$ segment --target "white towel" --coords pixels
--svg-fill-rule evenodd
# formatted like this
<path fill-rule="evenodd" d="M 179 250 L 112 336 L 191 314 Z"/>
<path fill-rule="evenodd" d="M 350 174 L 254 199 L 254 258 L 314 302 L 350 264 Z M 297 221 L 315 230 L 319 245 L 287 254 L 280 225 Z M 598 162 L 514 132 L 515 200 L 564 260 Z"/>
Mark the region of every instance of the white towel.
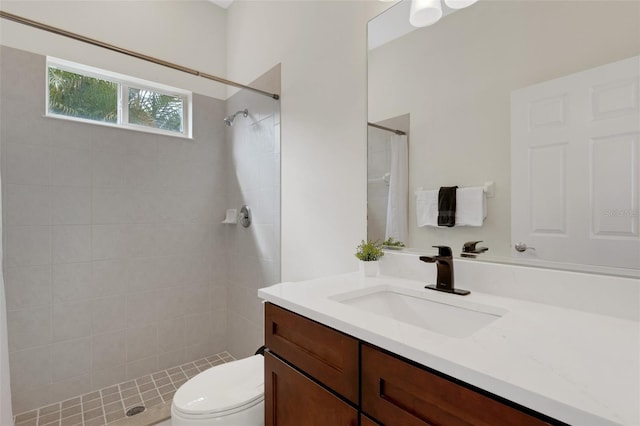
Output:
<path fill-rule="evenodd" d="M 416 196 L 416 202 L 417 224 L 418 227 L 429 226 L 437 226 L 438 208 L 438 198 L 439 190 L 419 190 L 415 192 Z"/>
<path fill-rule="evenodd" d="M 487 215 L 486 202 L 486 197 L 483 187 L 468 187 L 456 189 L 456 222 L 455 226 L 470 226 L 481 227 Z M 419 190 L 415 192 L 416 198 L 417 227 L 429 226 L 438 227 L 437 221 L 438 213 L 438 198 L 439 190 Z"/>
<path fill-rule="evenodd" d="M 463 188 L 458 188 L 456 192 L 456 203 L 455 226 L 472 226 L 479 227 L 483 225 L 483 222 L 487 215 L 486 204 L 486 196 L 484 191 L 484 187 L 467 187 Z"/>

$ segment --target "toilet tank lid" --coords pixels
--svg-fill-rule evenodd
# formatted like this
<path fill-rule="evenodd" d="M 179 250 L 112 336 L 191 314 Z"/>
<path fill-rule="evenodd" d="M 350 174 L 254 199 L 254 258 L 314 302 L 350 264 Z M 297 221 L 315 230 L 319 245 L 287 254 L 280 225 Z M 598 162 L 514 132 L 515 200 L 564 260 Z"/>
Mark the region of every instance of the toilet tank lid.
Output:
<path fill-rule="evenodd" d="M 196 375 L 181 386 L 175 394 L 173 400 L 173 407 L 186 414 L 212 414 L 237 408 L 251 403 L 263 397 L 264 393 L 264 358 L 260 355 L 255 355 L 250 357 L 215 366 Z"/>

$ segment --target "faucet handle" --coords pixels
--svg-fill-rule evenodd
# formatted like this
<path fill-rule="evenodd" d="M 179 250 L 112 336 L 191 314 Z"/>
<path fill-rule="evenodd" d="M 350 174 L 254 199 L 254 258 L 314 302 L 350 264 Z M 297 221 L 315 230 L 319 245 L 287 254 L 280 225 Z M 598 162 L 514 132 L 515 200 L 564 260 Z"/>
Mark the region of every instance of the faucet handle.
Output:
<path fill-rule="evenodd" d="M 468 241 L 463 244 L 462 253 L 463 253 L 463 257 L 476 257 L 474 256 L 466 256 L 465 253 L 478 254 L 488 251 L 488 247 L 477 247 L 478 242 L 479 243 L 483 241 Z"/>
<path fill-rule="evenodd" d="M 431 247 L 438 248 L 439 254 L 438 252 L 438 256 L 445 257 L 452 257 L 453 255 L 452 249 L 451 248 L 447 246 L 442 246 L 436 245 Z"/>
<path fill-rule="evenodd" d="M 483 241 L 468 241 L 463 244 L 463 248 L 462 251 L 464 252 L 471 253 L 475 251 L 476 249 L 476 245 Z"/>

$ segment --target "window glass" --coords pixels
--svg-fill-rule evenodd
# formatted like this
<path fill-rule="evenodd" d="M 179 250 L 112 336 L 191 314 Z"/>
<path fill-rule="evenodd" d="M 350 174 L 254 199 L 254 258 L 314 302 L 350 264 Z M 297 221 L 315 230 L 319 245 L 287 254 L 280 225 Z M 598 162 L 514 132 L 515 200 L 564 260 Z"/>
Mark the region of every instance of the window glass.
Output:
<path fill-rule="evenodd" d="M 55 68 L 49 66 L 49 111 L 58 114 L 86 119 L 112 123 L 118 123 L 118 84 L 113 82 L 83 75 Z"/>
<path fill-rule="evenodd" d="M 184 102 L 181 97 L 168 95 L 145 89 L 129 88 L 128 92 L 128 120 L 130 124 L 140 125 L 160 129 L 177 132 L 183 132 L 183 120 Z"/>
<path fill-rule="evenodd" d="M 47 114 L 54 117 L 84 120 L 149 132 L 175 135 L 187 137 L 191 137 L 191 92 L 148 81 L 55 58 L 48 58 Z"/>

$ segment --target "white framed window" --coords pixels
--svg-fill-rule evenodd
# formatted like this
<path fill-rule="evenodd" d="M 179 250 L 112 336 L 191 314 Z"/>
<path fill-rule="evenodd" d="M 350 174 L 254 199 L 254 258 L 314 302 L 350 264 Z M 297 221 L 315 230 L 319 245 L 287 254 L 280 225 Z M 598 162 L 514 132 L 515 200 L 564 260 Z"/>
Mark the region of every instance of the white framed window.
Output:
<path fill-rule="evenodd" d="M 104 70 L 47 56 L 47 71 L 46 116 L 68 119 L 120 127 L 156 133 L 187 137 L 191 137 L 192 93 L 188 91 Z"/>

